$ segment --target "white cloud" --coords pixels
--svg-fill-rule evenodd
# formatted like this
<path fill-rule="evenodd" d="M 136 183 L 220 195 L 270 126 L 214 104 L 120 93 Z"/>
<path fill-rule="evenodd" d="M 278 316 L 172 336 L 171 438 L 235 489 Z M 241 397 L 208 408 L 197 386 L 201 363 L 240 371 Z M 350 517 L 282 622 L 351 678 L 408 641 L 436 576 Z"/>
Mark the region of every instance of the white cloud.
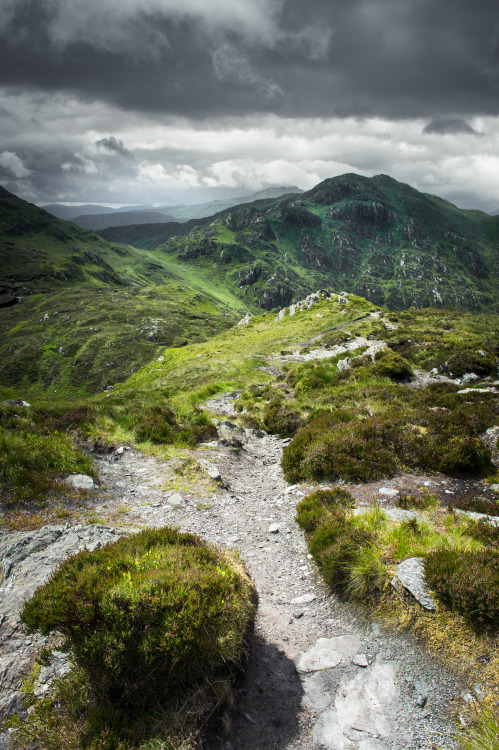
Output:
<path fill-rule="evenodd" d="M 111 203 L 138 203 L 199 202 L 226 195 L 240 195 L 273 184 L 295 184 L 306 190 L 323 179 L 347 172 L 357 172 L 369 176 L 383 172 L 426 192 L 437 194 L 462 206 L 494 211 L 499 209 L 498 157 L 499 151 L 499 117 L 470 118 L 470 126 L 481 135 L 470 133 L 439 134 L 422 132 L 428 120 L 391 121 L 384 119 L 334 119 L 254 117 L 193 122 L 185 118 L 168 118 L 121 112 L 108 105 L 81 102 L 67 97 L 35 97 L 24 93 L 17 96 L 6 94 L 1 98 L 5 112 L 3 134 L 4 153 L 0 155 L 0 164 L 12 178 L 12 184 L 4 181 L 5 186 L 15 192 L 21 189 L 16 181 L 20 176 L 24 181 L 22 197 L 41 202 L 56 200 Z M 112 150 L 95 147 L 98 141 L 125 143 L 129 159 L 118 159 Z"/>
<path fill-rule="evenodd" d="M 0 166 L 5 168 L 18 179 L 26 178 L 32 174 L 31 170 L 27 169 L 20 158 L 18 157 L 16 153 L 9 151 L 3 151 L 0 155 Z"/>

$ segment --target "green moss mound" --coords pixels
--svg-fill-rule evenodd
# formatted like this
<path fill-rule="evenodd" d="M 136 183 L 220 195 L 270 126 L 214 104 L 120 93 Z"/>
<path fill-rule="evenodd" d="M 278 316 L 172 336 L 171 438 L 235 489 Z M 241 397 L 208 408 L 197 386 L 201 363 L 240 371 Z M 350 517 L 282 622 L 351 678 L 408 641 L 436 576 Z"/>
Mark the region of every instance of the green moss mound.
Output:
<path fill-rule="evenodd" d="M 246 652 L 248 627 L 254 612 L 254 590 L 242 567 L 223 553 L 204 544 L 199 537 L 167 527 L 159 529 L 150 529 L 90 552 L 85 550 L 69 558 L 25 605 L 21 618 L 30 631 L 38 631 L 45 635 L 58 630 L 65 636 L 76 663 L 84 671 L 93 698 L 116 708 L 142 711 L 150 705 L 177 708 L 197 691 L 226 678 L 237 670 Z"/>

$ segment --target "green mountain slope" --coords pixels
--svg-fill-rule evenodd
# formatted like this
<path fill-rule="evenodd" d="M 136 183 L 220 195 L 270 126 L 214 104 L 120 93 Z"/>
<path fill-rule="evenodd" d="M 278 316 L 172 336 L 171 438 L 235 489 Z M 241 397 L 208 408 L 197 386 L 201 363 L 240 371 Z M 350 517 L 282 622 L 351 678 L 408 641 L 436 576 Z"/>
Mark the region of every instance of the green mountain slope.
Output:
<path fill-rule="evenodd" d="M 5 386 L 71 394 L 83 394 L 95 392 L 124 379 L 145 362 L 154 358 L 160 346 L 182 346 L 191 341 L 200 341 L 229 326 L 244 310 L 244 304 L 228 291 L 216 287 L 165 256 L 160 258 L 140 249 L 109 243 L 97 235 L 52 216 L 0 188 L 0 383 Z"/>
<path fill-rule="evenodd" d="M 270 309 L 288 304 L 321 287 L 343 289 L 393 309 L 435 307 L 476 311 L 494 311 L 498 309 L 499 243 L 499 219 L 477 211 L 465 211 L 437 197 L 424 194 L 385 175 L 370 178 L 348 174 L 325 181 L 298 197 L 292 196 L 237 206 L 189 228 L 180 227 L 173 237 L 174 224 L 163 227 L 166 237 L 156 256 L 166 255 L 199 269 L 209 269 L 214 282 L 225 285 L 244 300 L 248 307 Z M 107 230 L 104 236 L 115 241 L 125 239 L 138 247 L 150 248 L 162 235 L 162 225 Z"/>

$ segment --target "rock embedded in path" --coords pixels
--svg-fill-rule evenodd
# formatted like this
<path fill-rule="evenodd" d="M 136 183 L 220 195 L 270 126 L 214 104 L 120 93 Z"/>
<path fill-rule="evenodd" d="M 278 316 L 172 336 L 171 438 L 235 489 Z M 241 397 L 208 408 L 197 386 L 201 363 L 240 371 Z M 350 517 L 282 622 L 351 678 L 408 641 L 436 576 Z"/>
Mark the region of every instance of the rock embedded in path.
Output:
<path fill-rule="evenodd" d="M 404 594 L 406 591 L 410 593 L 422 607 L 429 611 L 433 611 L 437 608 L 434 600 L 425 581 L 424 572 L 424 558 L 413 557 L 405 560 L 396 567 L 396 576 L 392 579 L 391 584 L 399 594 Z"/>
<path fill-rule="evenodd" d="M 352 659 L 352 663 L 357 666 L 359 666 L 365 668 L 369 666 L 369 662 L 367 656 L 364 654 L 356 654 Z"/>
<path fill-rule="evenodd" d="M 276 523 L 274 523 L 270 525 L 268 529 L 268 532 L 272 534 L 278 534 L 280 530 L 279 525 Z"/>
<path fill-rule="evenodd" d="M 172 506 L 175 507 L 185 507 L 186 503 L 184 499 L 180 493 L 175 493 L 168 498 L 167 499 L 167 503 Z"/>
<path fill-rule="evenodd" d="M 221 482 L 222 478 L 219 469 L 212 463 L 206 459 L 198 459 L 197 463 L 206 471 L 210 478 L 217 482 Z"/>
<path fill-rule="evenodd" d="M 74 474 L 65 478 L 63 481 L 66 485 L 76 490 L 94 490 L 96 486 L 94 480 L 90 476 L 81 474 Z"/>
<path fill-rule="evenodd" d="M 389 498 L 398 496 L 399 494 L 399 490 L 394 488 L 388 487 L 381 487 L 378 491 L 380 495 L 382 495 Z"/>
<path fill-rule="evenodd" d="M 391 718 L 399 697 L 396 679 L 396 670 L 391 663 L 375 663 L 371 669 L 359 671 L 352 680 L 346 672 L 342 677 L 333 706 L 322 713 L 313 730 L 313 738 L 316 746 L 322 750 L 350 750 L 353 746 L 363 750 L 388 750 L 384 740 L 390 741 L 393 735 Z"/>
<path fill-rule="evenodd" d="M 303 673 L 314 672 L 333 668 L 344 662 L 346 663 L 355 654 L 358 649 L 360 641 L 357 636 L 339 636 L 331 639 L 325 638 L 319 638 L 315 645 L 306 652 L 301 655 L 297 663 L 297 668 L 298 672 Z"/>
<path fill-rule="evenodd" d="M 297 605 L 307 604 L 312 602 L 316 600 L 316 595 L 312 593 L 307 593 L 305 594 L 297 597 L 291 600 L 291 604 L 299 604 Z"/>

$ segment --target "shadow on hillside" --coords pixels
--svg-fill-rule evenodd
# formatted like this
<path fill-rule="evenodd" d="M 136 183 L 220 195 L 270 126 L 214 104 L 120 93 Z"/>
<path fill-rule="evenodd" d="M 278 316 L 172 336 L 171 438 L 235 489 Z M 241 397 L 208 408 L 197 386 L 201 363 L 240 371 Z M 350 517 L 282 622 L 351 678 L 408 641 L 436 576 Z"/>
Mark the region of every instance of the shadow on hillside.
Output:
<path fill-rule="evenodd" d="M 220 727 L 211 731 L 204 739 L 202 746 L 203 750 L 283 750 L 299 733 L 299 716 L 303 692 L 301 682 L 294 663 L 276 646 L 255 635 L 253 642 L 253 649 L 246 673 L 238 686 L 239 692 L 235 707 L 230 734 L 224 735 Z"/>

